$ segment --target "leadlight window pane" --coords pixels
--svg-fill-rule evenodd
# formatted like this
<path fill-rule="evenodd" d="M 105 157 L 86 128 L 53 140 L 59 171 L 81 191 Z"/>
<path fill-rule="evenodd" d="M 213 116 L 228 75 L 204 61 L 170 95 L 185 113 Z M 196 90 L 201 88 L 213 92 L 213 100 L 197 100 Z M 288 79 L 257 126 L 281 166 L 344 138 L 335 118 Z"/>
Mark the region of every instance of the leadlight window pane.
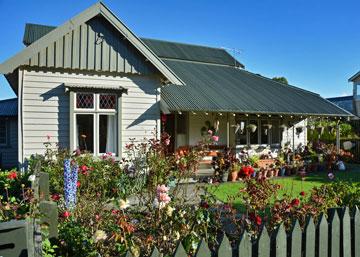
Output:
<path fill-rule="evenodd" d="M 76 96 L 76 108 L 81 109 L 93 109 L 94 107 L 94 94 L 88 93 L 77 93 Z"/>
<path fill-rule="evenodd" d="M 116 95 L 110 94 L 100 94 L 100 100 L 99 105 L 100 109 L 116 109 Z"/>
<path fill-rule="evenodd" d="M 7 137 L 6 122 L 4 121 L 0 121 L 0 144 L 5 145 L 7 142 Z"/>

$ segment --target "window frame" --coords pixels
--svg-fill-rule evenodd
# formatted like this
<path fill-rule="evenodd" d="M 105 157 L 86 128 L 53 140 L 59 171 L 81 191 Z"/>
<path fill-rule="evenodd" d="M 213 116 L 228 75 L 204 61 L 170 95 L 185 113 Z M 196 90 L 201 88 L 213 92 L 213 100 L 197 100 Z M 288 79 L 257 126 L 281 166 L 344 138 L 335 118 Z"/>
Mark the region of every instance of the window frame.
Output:
<path fill-rule="evenodd" d="M 76 117 L 78 115 L 93 115 L 93 155 L 98 156 L 105 154 L 106 153 L 100 153 L 100 115 L 115 115 L 115 125 L 116 129 L 115 134 L 115 139 L 116 144 L 114 156 L 121 156 L 121 147 L 119 144 L 119 139 L 121 136 L 121 125 L 120 127 L 119 122 L 121 115 L 121 111 L 120 107 L 121 103 L 121 95 L 114 92 L 98 92 L 84 91 L 71 91 L 72 97 L 70 109 L 72 122 L 70 122 L 70 131 L 72 134 L 70 145 L 73 151 L 78 148 L 77 141 L 76 129 L 77 124 Z M 77 108 L 77 93 L 82 94 L 94 94 L 94 109 L 82 108 Z M 116 98 L 116 104 L 115 109 L 100 109 L 100 96 L 105 94 L 110 95 L 114 95 Z"/>
<path fill-rule="evenodd" d="M 239 148 L 248 147 L 264 147 L 266 146 L 277 147 L 281 145 L 281 139 L 280 121 L 279 119 L 269 118 L 264 118 L 242 117 L 238 117 L 238 121 L 245 121 L 247 125 L 249 124 L 253 124 L 257 125 L 257 130 L 253 133 L 257 134 L 258 143 L 256 144 L 251 144 L 250 139 L 251 132 L 246 129 L 246 144 L 236 144 L 236 147 L 241 147 Z M 272 134 L 274 133 L 273 128 L 268 131 L 268 143 L 266 144 L 262 144 L 261 141 L 262 126 L 263 122 L 274 125 L 274 123 L 278 123 L 279 130 L 277 131 L 279 140 L 280 142 L 278 143 L 273 143 L 272 140 Z M 238 140 L 236 134 L 235 141 L 236 143 Z"/>

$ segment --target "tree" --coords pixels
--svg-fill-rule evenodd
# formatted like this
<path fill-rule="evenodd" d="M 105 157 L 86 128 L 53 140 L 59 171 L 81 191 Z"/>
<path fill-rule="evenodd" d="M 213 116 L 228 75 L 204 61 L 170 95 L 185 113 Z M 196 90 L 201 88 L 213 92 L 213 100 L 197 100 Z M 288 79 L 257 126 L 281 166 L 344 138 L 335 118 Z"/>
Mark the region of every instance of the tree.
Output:
<path fill-rule="evenodd" d="M 284 77 L 273 77 L 272 80 L 282 83 L 287 85 L 288 84 L 288 80 Z"/>

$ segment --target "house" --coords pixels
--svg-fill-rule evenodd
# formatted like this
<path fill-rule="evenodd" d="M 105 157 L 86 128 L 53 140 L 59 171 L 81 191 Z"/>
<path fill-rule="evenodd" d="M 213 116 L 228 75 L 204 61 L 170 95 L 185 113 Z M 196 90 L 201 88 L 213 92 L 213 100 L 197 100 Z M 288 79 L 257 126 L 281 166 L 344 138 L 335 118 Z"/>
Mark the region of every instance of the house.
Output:
<path fill-rule="evenodd" d="M 209 128 L 215 128 L 220 138 L 218 144 L 237 148 L 250 147 L 257 149 L 276 148 L 288 143 L 293 147 L 306 143 L 306 118 L 310 116 L 342 119 L 352 115 L 314 93 L 292 86 L 279 83 L 267 78 L 250 72 L 223 49 L 157 40 L 139 38 L 100 1 L 60 26 L 56 27 L 27 24 L 23 41 L 26 47 L 14 56 L 0 65 L 0 73 L 4 75 L 17 96 L 17 162 L 12 165 L 22 165 L 32 154 L 45 152 L 44 141 L 73 150 L 78 149 L 90 151 L 97 155 L 110 151 L 119 157 L 123 156 L 125 147 L 131 137 L 140 142 L 145 137 L 159 136 L 162 126 L 173 138 L 173 148 L 195 144 Z M 162 125 L 161 112 L 166 120 Z"/>
<path fill-rule="evenodd" d="M 358 90 L 358 88 L 360 85 L 360 70 L 359 72 L 352 76 L 348 81 L 353 83 L 353 95 L 337 97 L 327 98 L 329 101 L 337 105 L 347 111 L 351 113 L 355 116 L 360 117 L 360 98 Z"/>

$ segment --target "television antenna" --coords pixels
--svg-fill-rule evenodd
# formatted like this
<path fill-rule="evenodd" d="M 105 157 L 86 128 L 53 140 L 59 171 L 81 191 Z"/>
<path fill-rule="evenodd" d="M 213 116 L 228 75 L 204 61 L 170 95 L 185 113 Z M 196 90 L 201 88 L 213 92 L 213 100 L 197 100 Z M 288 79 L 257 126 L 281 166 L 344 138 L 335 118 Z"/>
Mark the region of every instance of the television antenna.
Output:
<path fill-rule="evenodd" d="M 237 48 L 221 47 L 221 49 L 223 49 L 231 53 L 234 60 L 234 67 L 237 67 L 237 63 L 236 56 L 241 54 L 244 51 L 241 49 Z"/>

